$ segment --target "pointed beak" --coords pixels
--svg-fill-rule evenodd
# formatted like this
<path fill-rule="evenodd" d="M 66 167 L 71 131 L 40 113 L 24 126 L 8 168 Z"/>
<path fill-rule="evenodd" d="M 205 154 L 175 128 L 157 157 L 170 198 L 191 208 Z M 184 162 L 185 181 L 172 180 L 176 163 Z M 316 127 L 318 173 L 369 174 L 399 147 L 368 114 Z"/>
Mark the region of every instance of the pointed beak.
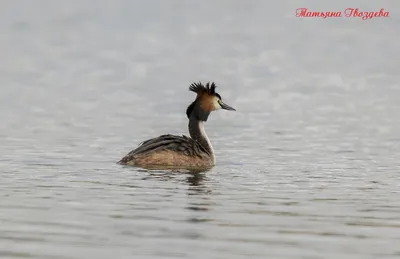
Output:
<path fill-rule="evenodd" d="M 232 111 L 236 111 L 234 108 L 226 104 L 221 101 L 219 103 L 222 109 L 231 110 Z"/>

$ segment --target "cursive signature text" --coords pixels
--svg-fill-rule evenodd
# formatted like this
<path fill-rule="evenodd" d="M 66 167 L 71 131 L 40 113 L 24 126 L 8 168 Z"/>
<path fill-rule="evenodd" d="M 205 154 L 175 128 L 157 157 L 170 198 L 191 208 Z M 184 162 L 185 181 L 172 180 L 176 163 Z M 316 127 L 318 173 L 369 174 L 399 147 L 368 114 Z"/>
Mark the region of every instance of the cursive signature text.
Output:
<path fill-rule="evenodd" d="M 363 20 L 370 19 L 377 17 L 389 17 L 389 11 L 385 11 L 383 7 L 377 12 L 365 12 L 361 11 L 357 8 L 348 8 L 343 11 L 329 12 L 331 11 L 324 12 L 310 11 L 306 8 L 299 8 L 297 9 L 296 10 L 296 17 L 318 17 L 326 19 L 324 18 L 335 17 L 346 17 L 348 18 L 353 17 L 357 17 L 363 19 Z"/>

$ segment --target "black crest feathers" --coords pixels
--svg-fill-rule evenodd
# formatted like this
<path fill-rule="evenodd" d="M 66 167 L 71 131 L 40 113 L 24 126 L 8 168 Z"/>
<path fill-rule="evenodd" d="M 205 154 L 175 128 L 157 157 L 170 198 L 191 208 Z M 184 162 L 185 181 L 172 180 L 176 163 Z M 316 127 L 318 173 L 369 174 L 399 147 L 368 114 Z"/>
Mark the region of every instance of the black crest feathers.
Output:
<path fill-rule="evenodd" d="M 210 95 L 214 95 L 216 94 L 215 90 L 216 86 L 214 82 L 211 83 L 209 82 L 204 85 L 200 82 L 195 82 L 190 85 L 189 90 L 194 92 L 198 94 L 202 94 L 206 93 Z"/>

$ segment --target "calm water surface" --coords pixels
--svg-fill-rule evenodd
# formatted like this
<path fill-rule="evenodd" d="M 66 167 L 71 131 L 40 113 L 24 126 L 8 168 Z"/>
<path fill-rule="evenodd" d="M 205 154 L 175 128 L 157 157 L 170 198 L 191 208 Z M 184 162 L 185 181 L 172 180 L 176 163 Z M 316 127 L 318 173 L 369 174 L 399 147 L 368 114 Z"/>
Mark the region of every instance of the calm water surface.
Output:
<path fill-rule="evenodd" d="M 341 11 L 348 7 L 348 1 L 325 3 L 303 0 L 301 5 L 263 1 L 92 1 L 5 1 L 1 3 L 0 28 L 0 258 L 49 258 L 53 259 L 118 258 L 400 258 L 400 75 L 399 29 L 400 5 L 394 1 L 353 1 L 352 6 L 368 11 L 389 10 L 391 17 L 362 20 L 358 18 L 302 19 L 294 17 L 296 8 L 305 7 L 318 11 Z M 219 111 L 211 115 L 205 127 L 216 151 L 217 166 L 208 172 L 197 174 L 153 172 L 118 165 L 114 163 L 145 139 L 166 133 L 187 134 L 186 106 L 196 97 L 186 89 L 190 82 L 214 80 L 223 99 L 238 112 Z"/>

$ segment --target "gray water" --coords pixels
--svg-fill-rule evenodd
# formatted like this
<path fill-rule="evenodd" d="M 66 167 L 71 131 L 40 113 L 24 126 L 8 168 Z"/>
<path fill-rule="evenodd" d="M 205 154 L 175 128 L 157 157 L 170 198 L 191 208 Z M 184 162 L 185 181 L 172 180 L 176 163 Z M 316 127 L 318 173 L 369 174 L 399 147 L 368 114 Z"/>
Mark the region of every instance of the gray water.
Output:
<path fill-rule="evenodd" d="M 99 258 L 123 258 L 395 258 L 400 256 L 400 83 L 400 32 L 400 4 L 395 1 L 334 1 L 330 3 L 318 1 L 285 2 L 253 1 L 9 1 L 0 4 L 0 258 Z M 223 100 L 236 108 L 238 112 L 218 111 L 210 115 L 206 129 L 216 151 L 217 165 L 210 171 L 198 174 L 146 171 L 114 163 L 145 139 L 167 133 L 187 134 L 186 106 L 196 97 L 186 89 L 190 83 L 198 80 L 216 82 Z M 312 11 L 341 11 L 351 6 L 367 11 L 390 10 L 390 17 L 365 20 L 358 18 L 295 18 L 295 9 L 305 6 Z"/>

